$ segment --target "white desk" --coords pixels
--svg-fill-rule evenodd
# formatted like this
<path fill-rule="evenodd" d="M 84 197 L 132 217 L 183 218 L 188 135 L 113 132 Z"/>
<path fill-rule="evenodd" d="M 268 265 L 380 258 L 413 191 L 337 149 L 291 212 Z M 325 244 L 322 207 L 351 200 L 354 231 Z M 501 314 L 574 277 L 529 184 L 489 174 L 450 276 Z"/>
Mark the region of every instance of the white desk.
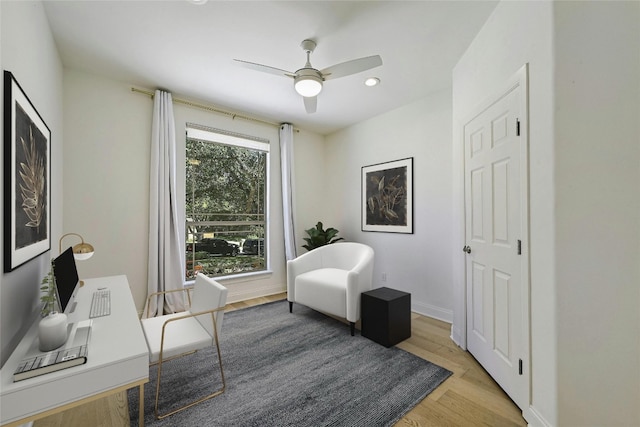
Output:
<path fill-rule="evenodd" d="M 93 319 L 86 364 L 80 365 L 13 383 L 13 374 L 18 364 L 37 335 L 39 319 L 35 322 L 0 371 L 0 425 L 14 426 L 50 415 L 93 400 L 138 386 L 140 395 L 139 422 L 143 427 L 144 415 L 143 405 L 144 397 L 144 385 L 149 379 L 149 359 L 147 346 L 126 276 L 115 276 L 85 280 L 85 286 L 78 289 L 75 310 L 69 316 L 69 323 L 88 319 L 92 293 L 98 288 L 105 287 L 111 289 L 111 315 Z"/>

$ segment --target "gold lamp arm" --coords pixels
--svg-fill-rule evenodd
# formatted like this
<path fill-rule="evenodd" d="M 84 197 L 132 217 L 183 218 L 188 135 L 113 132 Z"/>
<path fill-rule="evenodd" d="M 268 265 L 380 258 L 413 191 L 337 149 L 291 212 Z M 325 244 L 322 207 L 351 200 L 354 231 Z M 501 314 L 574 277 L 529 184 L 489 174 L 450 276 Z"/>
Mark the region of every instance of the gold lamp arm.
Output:
<path fill-rule="evenodd" d="M 85 243 L 83 237 L 76 233 L 66 233 L 60 238 L 59 243 L 59 253 L 63 252 L 62 251 L 62 242 L 65 237 L 73 235 L 79 237 L 81 241 L 81 243 L 75 245 L 72 249 L 74 256 L 77 260 L 84 260 L 88 259 L 92 257 L 95 251 L 93 246 L 89 243 Z"/>

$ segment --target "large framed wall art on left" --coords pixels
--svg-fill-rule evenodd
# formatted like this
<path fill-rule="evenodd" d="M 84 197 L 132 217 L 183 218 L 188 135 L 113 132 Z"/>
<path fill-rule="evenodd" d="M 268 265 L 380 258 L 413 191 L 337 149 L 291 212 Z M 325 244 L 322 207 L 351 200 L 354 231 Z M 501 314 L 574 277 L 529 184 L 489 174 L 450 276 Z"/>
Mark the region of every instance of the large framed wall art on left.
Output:
<path fill-rule="evenodd" d="M 9 272 L 50 249 L 51 245 L 51 132 L 11 72 L 4 71 L 4 221 L 4 271 Z"/>

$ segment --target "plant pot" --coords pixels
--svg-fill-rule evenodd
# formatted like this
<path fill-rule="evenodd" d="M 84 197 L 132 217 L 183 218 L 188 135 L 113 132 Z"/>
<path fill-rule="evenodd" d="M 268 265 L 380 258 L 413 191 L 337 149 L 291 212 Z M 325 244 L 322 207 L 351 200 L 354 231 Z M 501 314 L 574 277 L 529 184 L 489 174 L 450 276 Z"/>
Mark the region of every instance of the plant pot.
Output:
<path fill-rule="evenodd" d="M 51 351 L 65 344 L 67 337 L 67 317 L 64 313 L 52 312 L 50 314 L 42 319 L 39 324 L 39 351 Z"/>

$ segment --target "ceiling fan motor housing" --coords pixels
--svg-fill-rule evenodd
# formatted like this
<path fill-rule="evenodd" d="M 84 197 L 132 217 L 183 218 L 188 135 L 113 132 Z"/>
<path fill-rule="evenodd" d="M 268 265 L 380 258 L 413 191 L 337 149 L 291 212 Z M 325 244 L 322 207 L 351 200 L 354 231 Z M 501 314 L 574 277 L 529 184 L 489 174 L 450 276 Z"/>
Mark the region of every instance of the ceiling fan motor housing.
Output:
<path fill-rule="evenodd" d="M 314 51 L 317 45 L 315 41 L 308 39 L 306 39 L 301 42 L 301 46 L 304 51 L 308 53 L 310 53 Z"/>

